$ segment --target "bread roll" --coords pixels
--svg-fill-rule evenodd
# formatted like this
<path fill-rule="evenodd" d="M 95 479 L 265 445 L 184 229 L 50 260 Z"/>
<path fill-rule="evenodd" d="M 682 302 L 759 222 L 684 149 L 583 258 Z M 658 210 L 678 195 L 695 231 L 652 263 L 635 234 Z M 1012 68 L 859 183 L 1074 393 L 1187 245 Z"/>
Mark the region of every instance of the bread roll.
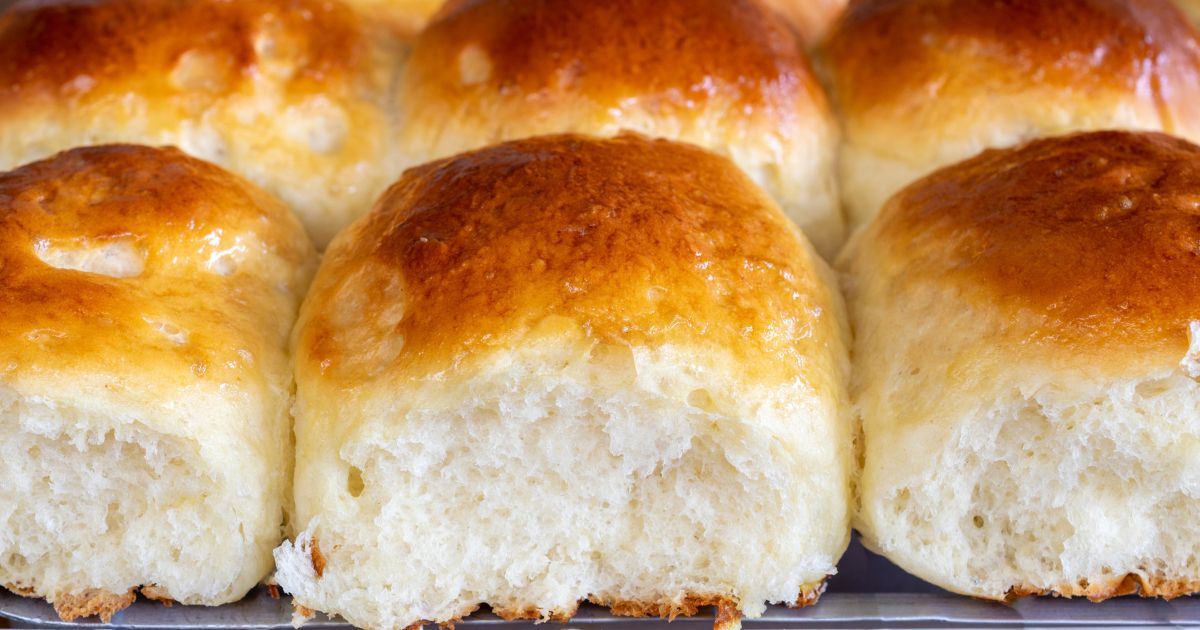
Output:
<path fill-rule="evenodd" d="M 847 248 L 842 260 L 856 341 L 853 395 L 866 440 L 857 526 L 868 544 L 917 576 L 956 592 L 992 600 L 1048 593 L 1103 599 L 1136 591 L 1145 596 L 1173 597 L 1200 590 L 1200 257 L 1200 146 L 1157 133 L 1101 132 L 1032 142 L 1018 149 L 994 150 L 931 175 L 900 192 Z"/>
<path fill-rule="evenodd" d="M 384 34 L 338 3 L 313 0 L 100 0 L 87 3 L 55 0 L 47 2 L 19 2 L 0 16 L 0 156 L 0 167 L 8 168 L 70 147 L 115 141 L 173 145 L 243 175 L 286 201 L 298 214 L 319 246 L 366 209 L 401 169 L 391 156 L 390 86 L 397 71 L 398 55 Z"/>
<path fill-rule="evenodd" d="M 808 45 L 813 45 L 819 42 L 834 21 L 845 9 L 850 0 L 763 0 L 764 4 L 783 15 L 797 31 L 803 41 Z"/>
<path fill-rule="evenodd" d="M 611 137 L 623 129 L 699 145 L 729 157 L 773 196 L 823 253 L 830 254 L 842 243 L 843 229 L 833 168 L 837 133 L 828 105 L 796 38 L 780 17 L 749 0 L 453 0 L 417 40 L 396 101 L 402 110 L 400 144 L 410 165 L 511 139 L 564 131 Z"/>
<path fill-rule="evenodd" d="M 282 204 L 241 179 L 173 149 L 110 145 L 76 149 L 0 175 L 0 584 L 20 594 L 48 599 L 65 621 L 98 613 L 105 621 L 133 601 L 138 590 L 150 598 L 213 605 L 237 600 L 272 570 L 271 551 L 278 544 L 291 461 L 287 337 L 316 258 L 301 225 Z"/>
<path fill-rule="evenodd" d="M 942 166 L 973 156 L 985 148 L 1010 146 L 1029 139 L 1072 132 L 1113 128 L 1162 131 L 1189 138 L 1200 138 L 1200 52 L 1195 33 L 1169 0 L 863 0 L 854 2 L 830 34 L 821 57 L 846 134 L 838 168 L 850 225 L 868 222 L 888 198 L 906 184 Z"/>
<path fill-rule="evenodd" d="M 423 620 L 449 623 L 486 602 L 503 618 L 569 619 L 584 598 L 626 615 L 694 614 L 700 605 L 719 605 L 721 625 L 763 612 L 765 601 L 804 605 L 815 601 L 848 541 L 849 432 L 843 412 L 847 362 L 842 307 L 823 263 L 772 202 L 725 159 L 687 145 L 623 135 L 609 140 L 559 135 L 507 143 L 409 170 L 379 201 L 372 212 L 333 241 L 304 306 L 295 335 L 298 539 L 277 549 L 278 580 L 302 608 L 336 613 L 359 627 L 402 628 Z"/>

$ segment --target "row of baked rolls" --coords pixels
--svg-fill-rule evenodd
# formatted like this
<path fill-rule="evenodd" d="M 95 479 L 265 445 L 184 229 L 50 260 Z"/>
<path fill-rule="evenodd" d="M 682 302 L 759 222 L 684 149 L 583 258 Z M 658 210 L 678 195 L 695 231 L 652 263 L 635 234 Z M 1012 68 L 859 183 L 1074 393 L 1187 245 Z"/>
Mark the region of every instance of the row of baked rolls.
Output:
<path fill-rule="evenodd" d="M 623 129 L 696 144 L 730 157 L 780 204 L 826 257 L 833 257 L 844 241 L 843 204 L 853 226 L 864 224 L 893 192 L 922 175 L 991 147 L 1010 146 L 1036 137 L 1104 128 L 1155 130 L 1200 140 L 1200 118 L 1189 104 L 1200 97 L 1200 41 L 1171 0 L 859 0 L 835 23 L 818 56 L 846 137 L 841 141 L 833 112 L 795 34 L 780 16 L 754 0 L 451 0 L 410 43 L 374 17 L 382 10 L 397 16 L 427 0 L 350 0 L 360 10 L 320 0 L 104 0 L 88 3 L 55 1 L 17 4 L 0 22 L 0 157 L 0 167 L 11 167 L 78 145 L 116 141 L 172 144 L 247 177 L 284 199 L 300 216 L 319 247 L 363 212 L 404 168 L 498 142 L 548 133 L 617 134 Z M 839 1 L 778 0 L 795 11 L 833 16 Z"/>
<path fill-rule="evenodd" d="M 773 196 L 828 257 L 845 239 L 833 170 L 837 124 L 796 36 L 781 17 L 754 0 L 491 0 L 452 1 L 410 46 L 385 27 L 337 2 L 314 0 L 101 0 L 89 3 L 54 1 L 16 4 L 0 17 L 0 165 L 7 169 L 76 146 L 105 142 L 168 143 L 241 174 L 283 199 L 295 210 L 320 248 L 371 204 L 405 168 L 500 141 L 550 133 L 582 133 L 612 137 L 624 129 L 697 144 L 730 157 Z"/>
<path fill-rule="evenodd" d="M 405 627 L 422 620 L 450 622 L 486 602 L 503 616 L 568 618 L 585 598 L 624 614 L 675 615 L 718 604 L 722 624 L 763 612 L 765 602 L 814 603 L 849 539 L 850 432 L 846 419 L 847 333 L 841 300 L 825 265 L 773 202 L 728 160 L 692 146 L 625 135 L 613 140 L 560 136 L 503 144 L 411 170 L 330 247 L 295 327 L 295 511 L 300 536 L 277 551 L 279 582 L 305 607 L 332 612 L 364 627 Z M 289 372 L 286 339 L 316 256 L 298 224 L 282 205 L 233 175 L 172 149 L 105 146 L 71 150 L 0 177 L 0 585 L 51 601 L 64 619 L 96 613 L 107 619 L 142 593 L 152 598 L 211 605 L 237 600 L 272 569 L 270 551 L 279 543 L 293 450 L 288 438 Z"/>
<path fill-rule="evenodd" d="M 769 200 L 727 162 L 700 149 L 630 136 L 609 141 L 559 136 L 502 145 L 412 170 L 331 248 L 295 328 L 298 540 L 277 550 L 279 580 L 301 603 L 372 627 L 454 619 L 486 601 L 506 616 L 568 617 L 582 598 L 635 614 L 690 612 L 703 602 L 754 615 L 765 601 L 812 602 L 846 542 L 849 462 L 844 406 L 845 330 L 822 264 Z M 868 542 L 914 573 L 959 592 L 997 598 L 1044 591 L 1104 598 L 1131 591 L 1170 596 L 1194 591 L 1200 575 L 1195 551 L 1197 412 L 1200 148 L 1163 135 L 1108 132 L 1046 140 L 981 156 L 923 179 L 896 196 L 843 256 L 857 340 L 853 398 L 864 427 L 858 525 Z M 0 577 L 7 588 L 52 600 L 63 616 L 114 612 L 141 591 L 151 597 L 210 604 L 234 600 L 266 574 L 279 532 L 288 466 L 286 333 L 315 256 L 284 207 L 239 179 L 175 151 L 119 146 L 78 149 L 0 176 L 2 342 L 3 502 Z"/>
<path fill-rule="evenodd" d="M 1100 599 L 1133 592 L 1170 598 L 1200 589 L 1200 146 L 1157 133 L 1100 132 L 1035 141 L 1013 150 L 991 151 L 922 179 L 891 199 L 874 222 L 854 239 L 840 260 L 855 336 L 852 393 L 864 443 L 857 526 L 867 543 L 916 575 L 961 594 L 998 599 L 1043 592 Z"/>

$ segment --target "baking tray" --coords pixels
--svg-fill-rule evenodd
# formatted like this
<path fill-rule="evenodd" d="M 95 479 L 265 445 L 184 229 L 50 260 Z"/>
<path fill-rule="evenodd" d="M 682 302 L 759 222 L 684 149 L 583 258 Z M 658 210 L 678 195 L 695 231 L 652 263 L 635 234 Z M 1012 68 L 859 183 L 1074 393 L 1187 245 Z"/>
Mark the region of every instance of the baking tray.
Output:
<path fill-rule="evenodd" d="M 1027 598 L 1010 605 L 980 601 L 948 593 L 909 575 L 881 557 L 866 551 L 855 539 L 839 564 L 839 574 L 830 579 L 828 590 L 816 606 L 800 609 L 772 606 L 762 618 L 742 621 L 745 628 L 838 628 L 1001 627 L 1023 625 L 1050 627 L 1161 627 L 1200 626 L 1200 597 L 1189 597 L 1168 601 L 1124 597 L 1097 604 L 1083 599 Z M 288 596 L 273 600 L 264 589 L 257 589 L 241 602 L 218 607 L 172 606 L 141 600 L 113 618 L 111 625 L 94 620 L 71 624 L 59 622 L 51 607 L 41 601 L 23 598 L 0 589 L 0 614 L 12 627 L 59 628 L 95 628 L 219 630 L 236 628 L 291 629 L 291 605 Z M 563 625 L 552 623 L 537 626 L 541 630 L 602 626 L 607 629 L 632 628 L 668 628 L 666 620 L 613 617 L 606 609 L 583 605 L 574 619 Z M 487 612 L 477 612 L 457 626 L 502 629 L 533 629 L 532 622 L 507 622 Z M 696 617 L 677 619 L 668 626 L 673 630 L 712 628 L 712 610 Z M 350 628 L 346 624 L 319 616 L 304 627 L 323 630 Z"/>

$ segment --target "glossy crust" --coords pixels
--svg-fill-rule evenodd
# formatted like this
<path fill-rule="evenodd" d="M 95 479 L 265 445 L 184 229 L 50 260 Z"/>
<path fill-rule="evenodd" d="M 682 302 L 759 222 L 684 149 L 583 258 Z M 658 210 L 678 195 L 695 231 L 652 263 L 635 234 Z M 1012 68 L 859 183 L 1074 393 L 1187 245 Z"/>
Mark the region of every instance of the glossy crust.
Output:
<path fill-rule="evenodd" d="M 1200 111 L 1191 105 L 1200 98 L 1200 49 L 1195 32 L 1169 0 L 1013 0 L 862 0 L 851 5 L 822 47 L 821 58 L 834 101 L 844 124 L 849 162 L 843 159 L 843 186 L 850 194 L 851 218 L 861 223 L 874 214 L 890 193 L 933 169 L 971 156 L 983 148 L 1012 145 L 1035 137 L 1106 128 L 1145 129 L 1200 139 Z M 905 173 L 887 191 L 862 199 L 885 166 Z"/>
<path fill-rule="evenodd" d="M 836 321 L 821 304 L 829 297 L 798 234 L 766 198 L 725 161 L 695 147 L 625 135 L 605 142 L 561 135 L 513 142 L 409 170 L 378 202 L 373 212 L 341 235 L 331 247 L 306 302 L 297 331 L 302 371 L 318 369 L 322 380 L 352 384 L 385 372 L 416 380 L 509 342 L 552 313 L 585 324 L 590 337 L 642 345 L 705 343 L 727 349 L 739 359 L 742 378 L 783 383 L 802 376 L 823 339 L 836 338 Z M 798 338 L 795 333 L 824 308 L 818 320 L 829 334 Z"/>
<path fill-rule="evenodd" d="M 205 487 L 205 499 L 217 506 L 232 493 L 257 502 L 232 527 L 245 554 L 238 563 L 195 569 L 217 584 L 213 593 L 172 592 L 154 582 L 170 571 L 172 558 L 137 559 L 116 578 L 104 567 L 86 566 L 92 558 L 38 559 L 52 568 L 31 568 L 7 587 L 26 596 L 48 598 L 64 621 L 98 614 L 104 621 L 133 602 L 139 588 L 149 599 L 214 604 L 237 599 L 267 574 L 270 548 L 276 544 L 292 454 L 279 450 L 287 441 L 286 410 L 289 373 L 285 342 L 300 298 L 315 265 L 315 252 L 299 222 L 282 203 L 237 176 L 174 149 L 127 145 L 103 145 L 75 149 L 0 175 L 0 387 L 29 399 L 88 409 L 73 426 L 70 439 L 104 431 L 108 413 L 137 413 L 137 422 L 153 435 L 193 440 L 197 452 L 227 439 L 245 450 L 220 455 L 256 460 L 228 474 L 255 475 L 235 490 L 213 482 Z M 133 556 L 164 546 L 131 536 L 139 545 L 136 553 L 119 546 L 113 554 Z M 41 505 L 18 505 L 16 513 L 56 519 L 41 514 Z M 78 444 L 81 471 L 87 471 L 93 453 Z M 190 517 L 189 494 L 169 508 Z M 201 458 L 194 475 L 218 477 Z M 214 400 L 225 412 L 201 409 L 179 412 Z M 67 382 L 82 390 L 81 403 L 65 391 Z M 90 586 L 128 580 L 117 591 Z M 69 501 L 73 488 L 54 488 Z M 157 515 L 134 515 L 152 521 Z"/>
<path fill-rule="evenodd" d="M 229 360 L 234 348 L 246 348 L 263 359 L 277 353 L 262 336 L 262 319 L 274 317 L 279 296 L 258 293 L 260 282 L 246 282 L 249 272 L 288 280 L 280 286 L 296 291 L 313 262 L 312 250 L 292 214 L 276 200 L 217 167 L 188 157 L 176 150 L 123 145 L 107 145 L 70 151 L 0 175 L 0 344 L 0 374 L 97 365 L 138 374 L 155 373 L 160 380 L 142 386 L 156 388 L 190 381 L 198 374 L 214 382 L 259 381 L 262 367 Z M 114 243 L 128 243 L 143 267 L 134 277 L 118 277 L 54 267 L 43 261 L 38 252 L 92 248 Z M 177 344 L 148 321 L 163 319 L 188 332 L 189 344 Z M 215 296 L 200 304 L 197 295 Z"/>
<path fill-rule="evenodd" d="M 611 136 L 624 129 L 695 144 L 733 158 L 749 175 L 768 190 L 826 254 L 842 240 L 842 229 L 831 168 L 837 133 L 825 97 L 794 35 L 780 17 L 752 0 L 455 0 L 442 9 L 437 18 L 417 40 L 396 101 L 402 112 L 400 141 L 410 165 L 509 139 L 564 132 Z"/>
<path fill-rule="evenodd" d="M 721 95 L 741 105 L 795 109 L 791 100 L 798 89 L 819 92 L 804 59 L 784 25 L 752 1 L 671 0 L 655 2 L 627 0 L 600 3 L 577 0 L 453 0 L 421 39 L 413 58 L 415 79 L 450 93 L 470 91 L 445 67 L 445 60 L 458 58 L 461 47 L 473 43 L 487 56 L 490 73 L 479 82 L 527 94 L 568 89 L 610 102 L 631 88 L 644 95 L 658 97 L 663 107 L 688 108 L 707 97 Z M 712 86 L 698 85 L 706 78 Z M 441 53 L 441 65 L 433 63 Z"/>
<path fill-rule="evenodd" d="M 75 146 L 115 141 L 174 145 L 249 178 L 286 200 L 299 214 L 317 241 L 324 243 L 339 228 L 364 211 L 399 170 L 390 165 L 385 139 L 391 125 L 387 91 L 398 69 L 398 52 L 383 32 L 338 3 L 309 0 L 107 0 L 85 3 L 56 0 L 49 2 L 19 2 L 0 15 L 0 166 L 12 167 Z"/>
<path fill-rule="evenodd" d="M 1174 98 L 1178 89 L 1196 87 L 1178 84 L 1178 78 L 1190 76 L 1186 66 L 1194 61 L 1197 53 L 1190 30 L 1168 0 L 1064 0 L 1056 2 L 1021 0 L 1000 3 L 986 0 L 860 0 L 848 9 L 824 50 L 835 69 L 835 91 L 841 111 L 849 115 L 870 113 L 887 104 L 899 106 L 922 94 L 934 96 L 957 89 L 980 90 L 982 84 L 1027 89 L 1041 85 L 1082 92 L 1114 89 L 1158 98 L 1164 119 L 1190 129 L 1200 117 Z M 988 66 L 1001 72 L 954 80 L 949 73 Z M 929 94 L 929 86 L 946 80 L 942 90 Z"/>
<path fill-rule="evenodd" d="M 1187 349 L 1189 322 L 1196 319 L 1200 298 L 1200 147 L 1180 139 L 1157 133 L 1098 132 L 1032 142 L 1014 150 L 994 150 L 936 173 L 898 194 L 866 236 L 884 256 L 904 266 L 903 277 L 912 282 L 937 280 L 999 305 L 1009 313 L 1034 312 L 1043 318 L 1039 329 L 1027 332 L 1030 340 L 1076 345 L 1132 346 L 1147 352 L 1160 349 L 1177 358 Z"/>
<path fill-rule="evenodd" d="M 1170 598 L 1196 591 L 1196 565 L 1186 562 L 1196 504 L 1187 479 L 1200 456 L 1194 431 L 1195 330 L 1200 304 L 1200 146 L 1161 133 L 1108 131 L 1037 140 L 1015 148 L 990 151 L 927 176 L 897 194 L 848 246 L 840 259 L 856 335 L 853 399 L 863 424 L 858 527 L 867 542 L 916 575 L 957 592 L 1001 601 L 1045 593 L 1101 600 L 1126 594 Z M 1104 505 L 1120 495 L 1121 510 L 1084 517 L 1082 505 Z M 1122 535 L 1156 542 L 1126 553 Z M 995 557 L 998 567 L 976 566 L 970 558 Z M 1137 461 L 1131 473 L 1116 461 Z M 1174 512 L 1158 507 L 1180 501 Z"/>
<path fill-rule="evenodd" d="M 302 309 L 294 338 L 297 380 L 297 517 L 320 540 L 323 551 L 341 536 L 343 554 L 305 552 L 317 543 L 303 540 L 278 562 L 287 568 L 282 582 L 309 608 L 346 606 L 332 611 L 369 624 L 368 612 L 341 604 L 336 597 L 380 578 L 350 565 L 345 550 L 357 545 L 338 510 L 343 465 L 337 455 L 365 433 L 406 423 L 431 409 L 461 407 L 461 391 L 481 391 L 495 366 L 542 359 L 547 348 L 625 348 L 639 356 L 667 353 L 669 366 L 629 366 L 675 395 L 668 371 L 692 372 L 714 391 L 788 397 L 763 413 L 755 395 L 731 401 L 714 423 L 744 422 L 758 426 L 784 448 L 796 441 L 828 453 L 830 465 L 819 465 L 811 501 L 823 504 L 802 534 L 817 540 L 818 553 L 836 558 L 843 548 L 849 450 L 842 419 L 847 364 L 842 306 L 826 266 L 777 206 L 727 160 L 690 145 L 624 134 L 610 140 L 564 134 L 513 141 L 410 169 L 379 201 L 373 211 L 341 234 L 330 247 Z M 625 599 L 605 574 L 597 592 L 572 592 L 552 607 L 522 592 L 515 601 L 490 602 L 501 617 L 567 620 L 574 614 L 577 600 L 589 597 L 623 615 L 688 615 L 704 604 L 755 611 L 762 601 L 730 602 L 729 593 L 755 587 L 732 583 L 725 592 L 647 592 L 639 585 Z M 788 598 L 803 606 L 816 601 L 824 571 L 799 580 Z M 522 379 L 542 385 L 565 378 L 556 358 Z M 440 623 L 469 610 L 484 595 L 468 594 Z M 795 433 L 810 414 L 820 418 L 802 437 Z M 655 432 L 656 416 L 630 418 Z M 521 448 L 533 458 L 553 443 Z M 809 453 L 794 459 L 812 462 L 826 455 Z M 520 392 L 531 386 L 519 382 L 502 386 Z M 410 623 L 403 615 L 386 623 Z M 573 423 L 577 411 L 563 407 Z M 373 487 L 391 483 L 381 476 Z M 796 478 L 809 472 L 797 465 Z"/>

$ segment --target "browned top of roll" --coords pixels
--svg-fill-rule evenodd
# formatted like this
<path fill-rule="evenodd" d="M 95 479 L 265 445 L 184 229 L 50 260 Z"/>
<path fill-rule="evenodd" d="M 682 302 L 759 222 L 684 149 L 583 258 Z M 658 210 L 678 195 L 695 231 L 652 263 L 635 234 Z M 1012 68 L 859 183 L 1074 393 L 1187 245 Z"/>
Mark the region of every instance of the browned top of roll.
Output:
<path fill-rule="evenodd" d="M 316 256 L 301 227 L 285 206 L 238 177 L 175 150 L 128 145 L 106 145 L 72 150 L 0 175 L 0 377 L 7 372 L 82 367 L 104 372 L 121 366 L 157 370 L 156 382 L 184 374 L 215 379 L 257 378 L 256 363 L 281 352 L 280 342 Z M 235 352 L 246 351 L 244 362 Z"/>
<path fill-rule="evenodd" d="M 1036 86 L 1051 86 L 1072 92 L 1072 98 L 1085 100 L 1099 90 L 1114 90 L 1156 97 L 1168 130 L 1183 123 L 1171 119 L 1186 115 L 1189 125 L 1200 117 L 1177 103 L 1173 112 L 1167 104 L 1181 92 L 1190 95 L 1195 89 L 1193 77 L 1200 53 L 1193 30 L 1170 0 L 860 0 L 853 2 L 831 33 L 822 50 L 833 71 L 833 91 L 842 110 L 852 117 L 883 106 L 916 107 L 923 101 L 951 96 L 958 90 L 973 91 L 1004 85 L 1006 90 L 1029 90 Z M 962 81 L 948 78 L 957 71 Z"/>
<path fill-rule="evenodd" d="M 123 78 L 161 81 L 164 94 L 179 89 L 203 94 L 224 92 L 269 70 L 258 63 L 263 56 L 288 58 L 290 88 L 301 90 L 344 79 L 365 58 L 364 44 L 353 24 L 354 14 L 340 4 L 315 0 L 241 0 L 224 2 L 209 0 L 105 0 L 85 3 L 55 0 L 48 2 L 19 2 L 0 16 L 0 107 L 12 106 L 32 96 L 65 97 L 86 95 L 98 83 L 108 92 Z M 294 27 L 274 29 L 278 32 L 303 32 L 305 38 L 271 37 L 271 22 Z M 191 65 L 178 65 L 185 52 L 196 61 Z"/>
<path fill-rule="evenodd" d="M 410 377 L 445 369 L 475 355 L 526 347 L 529 335 L 577 330 L 596 341 L 648 347 L 720 348 L 745 359 L 735 370 L 790 382 L 826 353 L 813 348 L 839 339 L 834 303 L 818 272 L 814 254 L 780 210 L 728 160 L 692 146 L 627 134 L 608 140 L 571 136 L 550 136 L 506 143 L 410 169 L 378 202 L 374 211 L 339 236 L 330 247 L 301 316 L 298 358 L 321 372 L 352 381 L 393 370 Z"/>
<path fill-rule="evenodd" d="M 970 291 L 982 291 L 1003 308 L 1031 309 L 1047 318 L 1035 337 L 1050 339 L 1090 339 L 1132 343 L 1185 342 L 1189 321 L 1200 320 L 1200 146 L 1158 133 L 1100 132 L 1036 141 L 1014 149 L 988 151 L 975 158 L 939 171 L 904 190 L 888 204 L 859 247 L 882 245 L 904 281 L 950 280 Z"/>
<path fill-rule="evenodd" d="M 457 72 L 448 72 L 448 60 L 458 60 L 462 48 L 474 43 L 487 67 L 478 77 L 500 91 L 541 95 L 544 99 L 561 92 L 591 94 L 595 99 L 624 94 L 652 95 L 666 105 L 684 106 L 719 95 L 754 106 L 794 108 L 795 90 L 819 91 L 800 46 L 783 21 L 752 0 L 452 0 L 440 13 L 416 42 L 410 68 L 417 83 L 427 82 L 453 92 L 462 82 Z"/>

